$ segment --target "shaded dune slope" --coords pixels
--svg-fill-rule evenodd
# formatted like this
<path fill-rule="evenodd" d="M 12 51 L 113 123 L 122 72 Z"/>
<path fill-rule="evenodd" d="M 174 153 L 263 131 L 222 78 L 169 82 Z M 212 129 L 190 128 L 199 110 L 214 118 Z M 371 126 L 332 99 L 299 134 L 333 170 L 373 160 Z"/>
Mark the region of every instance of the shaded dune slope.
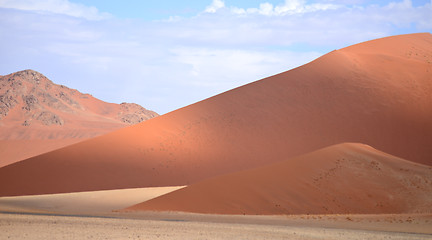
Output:
<path fill-rule="evenodd" d="M 68 192 L 140 187 L 187 185 L 209 177 L 265 165 L 342 142 L 360 142 L 397 156 L 420 163 L 432 165 L 432 110 L 432 35 L 427 33 L 396 36 L 375 40 L 331 52 L 306 65 L 232 90 L 148 121 L 71 146 L 26 160 L 0 169 L 0 196 Z"/>
<path fill-rule="evenodd" d="M 267 214 L 271 215 L 284 214 L 337 214 L 354 213 L 359 214 L 402 213 L 432 213 L 432 167 L 418 164 L 381 152 L 369 146 L 361 144 L 346 143 L 332 146 L 274 164 L 208 179 L 162 196 L 128 208 L 125 210 L 179 211 L 201 213 L 232 214 Z"/>

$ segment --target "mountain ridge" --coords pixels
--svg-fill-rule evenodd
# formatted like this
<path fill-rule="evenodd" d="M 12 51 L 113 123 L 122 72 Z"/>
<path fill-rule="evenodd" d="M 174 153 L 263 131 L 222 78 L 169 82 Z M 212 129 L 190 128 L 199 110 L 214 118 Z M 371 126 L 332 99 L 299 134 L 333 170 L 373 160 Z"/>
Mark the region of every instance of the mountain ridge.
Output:
<path fill-rule="evenodd" d="M 25 70 L 0 77 L 0 127 L 5 128 L 12 128 L 12 131 L 19 126 L 27 127 L 29 129 L 47 126 L 58 127 L 72 125 L 76 128 L 86 128 L 86 125 L 92 122 L 105 124 L 107 128 L 115 129 L 124 126 L 138 123 L 159 115 L 154 112 L 146 109 L 137 104 L 129 103 L 116 104 L 104 102 L 95 98 L 89 94 L 84 94 L 75 89 L 71 89 L 63 85 L 57 85 L 40 73 L 33 70 Z M 2 140 L 11 139 L 24 139 L 29 138 L 24 135 L 19 135 L 8 129 L 3 129 L 3 133 L 0 136 Z M 94 136 L 109 132 L 101 128 L 99 131 L 95 131 Z M 44 138 L 42 133 L 35 138 Z M 91 138 L 91 134 L 84 135 Z M 26 128 L 19 129 L 25 132 Z M 49 127 L 45 131 L 50 132 Z"/>
<path fill-rule="evenodd" d="M 104 102 L 88 94 L 84 94 L 75 89 L 56 84 L 39 72 L 32 70 L 23 70 L 0 77 L 0 167 L 57 149 L 137 123 L 158 116 L 158 114 L 133 103 L 125 103 L 117 104 Z"/>

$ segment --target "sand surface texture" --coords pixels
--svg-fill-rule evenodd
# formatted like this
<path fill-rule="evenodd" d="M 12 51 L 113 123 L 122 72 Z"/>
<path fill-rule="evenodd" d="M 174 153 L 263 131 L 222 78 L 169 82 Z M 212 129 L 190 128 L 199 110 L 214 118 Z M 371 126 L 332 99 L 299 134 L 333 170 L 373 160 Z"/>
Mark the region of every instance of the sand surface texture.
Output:
<path fill-rule="evenodd" d="M 295 219 L 286 219 L 285 223 L 272 225 L 255 223 L 253 219 L 237 223 L 208 221 L 164 219 L 154 220 L 76 217 L 50 216 L 6 214 L 0 214 L 0 239 L 282 239 L 305 240 L 330 239 L 358 240 L 369 239 L 419 240 L 432 239 L 431 234 L 394 232 L 379 230 L 366 230 L 350 229 L 345 226 L 346 220 L 310 220 L 306 223 Z M 412 224 L 426 227 L 424 221 L 414 219 Z M 328 227 L 326 223 L 337 223 L 342 228 Z M 221 217 L 222 221 L 226 221 L 226 217 Z"/>
<path fill-rule="evenodd" d="M 88 191 L 127 188 L 188 185 L 210 177 L 269 164 L 342 142 L 358 142 L 370 145 L 377 149 L 411 161 L 431 165 L 432 155 L 432 110 L 432 34 L 425 33 L 390 37 L 367 42 L 331 52 L 306 65 L 241 87 L 153 119 L 118 131 L 0 168 L 0 196 Z"/>

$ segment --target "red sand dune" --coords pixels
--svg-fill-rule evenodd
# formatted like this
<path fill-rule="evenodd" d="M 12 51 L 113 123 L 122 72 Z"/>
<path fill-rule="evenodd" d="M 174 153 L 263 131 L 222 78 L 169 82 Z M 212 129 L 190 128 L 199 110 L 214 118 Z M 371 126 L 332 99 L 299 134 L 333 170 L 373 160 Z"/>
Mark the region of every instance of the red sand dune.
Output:
<path fill-rule="evenodd" d="M 432 34 L 424 33 L 397 36 L 374 40 L 331 52 L 306 65 L 235 89 L 142 123 L 68 147 L 0 168 L 0 196 L 66 192 L 141 187 L 187 185 L 213 176 L 260 166 L 343 142 L 362 142 L 389 153 L 415 162 L 432 165 L 432 93 Z"/>
<path fill-rule="evenodd" d="M 2 167 L 25 159 L 42 154 L 48 152 L 85 140 L 85 138 L 68 138 L 66 139 L 45 139 L 23 140 L 0 140 L 0 167 Z"/>
<path fill-rule="evenodd" d="M 266 214 L 270 215 L 285 214 L 337 214 L 354 213 L 358 214 L 403 213 L 432 213 L 432 167 L 411 162 L 379 151 L 369 146 L 361 144 L 346 143 L 332 146 L 310 153 L 262 167 L 229 174 L 205 180 L 187 187 L 127 208 L 126 210 L 178 211 L 200 213 L 231 214 Z"/>

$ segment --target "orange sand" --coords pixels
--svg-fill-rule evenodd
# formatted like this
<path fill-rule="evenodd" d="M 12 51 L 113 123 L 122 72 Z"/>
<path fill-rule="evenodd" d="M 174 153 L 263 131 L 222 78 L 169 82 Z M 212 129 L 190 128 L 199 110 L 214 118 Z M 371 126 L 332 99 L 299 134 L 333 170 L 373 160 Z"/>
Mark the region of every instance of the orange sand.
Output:
<path fill-rule="evenodd" d="M 208 179 L 162 196 L 131 207 L 125 210 L 177 211 L 201 213 L 224 214 L 271 215 L 286 214 L 372 214 L 395 213 L 432 213 L 432 167 L 418 164 L 395 157 L 379 151 L 365 145 L 352 143 L 332 146 L 304 155 L 259 168 L 243 171 Z"/>
<path fill-rule="evenodd" d="M 74 145 L 0 168 L 0 196 L 5 196 L 159 186 L 188 185 L 207 178 L 273 163 L 328 146 L 344 142 L 358 142 L 367 144 L 390 154 L 419 163 L 432 165 L 432 110 L 432 34 L 425 33 L 395 36 L 366 42 L 329 53 L 306 65 L 232 90 L 148 121 Z"/>

